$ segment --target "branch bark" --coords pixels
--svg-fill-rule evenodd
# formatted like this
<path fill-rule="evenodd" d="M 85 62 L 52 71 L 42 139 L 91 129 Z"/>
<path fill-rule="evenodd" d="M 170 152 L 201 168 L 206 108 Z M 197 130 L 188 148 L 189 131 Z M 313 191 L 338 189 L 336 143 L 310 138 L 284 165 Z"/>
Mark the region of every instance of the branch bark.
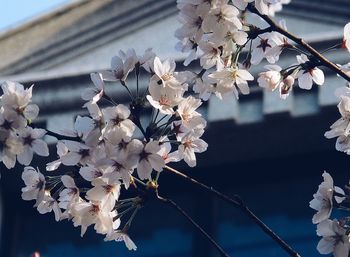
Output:
<path fill-rule="evenodd" d="M 260 13 L 253 4 L 249 3 L 247 7 L 247 11 L 248 10 L 252 13 L 256 14 L 262 18 L 263 20 L 269 24 L 273 31 L 279 32 L 281 34 L 285 36 L 294 42 L 302 47 L 306 50 L 325 66 L 327 67 L 349 82 L 350 82 L 350 76 L 348 75 L 343 71 L 335 64 L 329 60 L 319 52 L 301 38 L 291 33 L 284 29 L 280 26 L 268 16 Z"/>
<path fill-rule="evenodd" d="M 238 195 L 233 196 L 232 198 L 218 191 L 212 187 L 202 183 L 175 169 L 165 165 L 165 169 L 178 176 L 188 181 L 189 182 L 198 186 L 219 198 L 232 205 L 238 208 L 257 224 L 266 234 L 270 237 L 283 249 L 292 257 L 302 257 L 298 253 L 281 238 L 270 228 L 250 210 L 248 207 Z"/>

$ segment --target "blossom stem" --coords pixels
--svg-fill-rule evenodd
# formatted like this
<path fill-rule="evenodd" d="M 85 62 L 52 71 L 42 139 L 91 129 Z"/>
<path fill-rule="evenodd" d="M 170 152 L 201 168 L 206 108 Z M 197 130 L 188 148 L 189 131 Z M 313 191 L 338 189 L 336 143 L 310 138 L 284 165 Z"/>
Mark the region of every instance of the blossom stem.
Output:
<path fill-rule="evenodd" d="M 137 182 L 146 187 L 147 187 L 146 183 L 145 183 L 137 178 L 133 176 L 132 175 L 132 179 L 133 179 Z"/>
<path fill-rule="evenodd" d="M 132 206 L 130 207 L 118 214 L 115 218 L 115 219 L 119 219 L 123 217 L 123 216 L 131 211 L 136 207 Z"/>
<path fill-rule="evenodd" d="M 321 52 L 322 54 L 327 52 L 331 50 L 338 49 L 336 48 L 341 48 L 342 44 L 343 43 L 339 43 L 337 44 L 332 46 L 326 49 Z"/>
<path fill-rule="evenodd" d="M 261 17 L 264 21 L 268 23 L 273 30 L 285 36 L 297 44 L 301 46 L 317 59 L 325 66 L 332 70 L 339 75 L 349 82 L 350 82 L 350 76 L 349 76 L 337 66 L 337 65 L 330 61 L 310 45 L 301 38 L 291 33 L 284 29 L 280 26 L 267 15 L 265 15 L 261 14 L 253 4 L 249 3 L 247 7 L 247 11 L 248 10 L 252 13 L 256 14 Z"/>
<path fill-rule="evenodd" d="M 177 170 L 166 165 L 164 168 L 176 175 L 183 178 L 188 181 L 198 186 L 219 198 L 233 205 L 238 208 L 242 211 L 250 218 L 269 236 L 282 248 L 291 256 L 296 257 L 300 257 L 300 255 L 290 246 L 282 239 L 278 235 L 253 213 L 238 195 L 234 195 L 232 198 L 218 191 L 212 187 L 202 183 Z"/>
<path fill-rule="evenodd" d="M 140 208 L 141 207 L 137 206 L 136 207 L 134 211 L 127 222 L 124 227 L 130 227 L 132 222 L 135 217 L 137 213 Z"/>
<path fill-rule="evenodd" d="M 218 251 L 222 257 L 229 257 L 229 256 L 223 249 L 207 232 L 197 223 L 190 217 L 188 213 L 187 213 L 179 206 L 172 200 L 167 198 L 161 197 L 156 191 L 157 195 L 157 198 L 161 201 L 169 205 L 174 208 L 186 218 L 199 232 L 207 238 L 210 242 Z"/>

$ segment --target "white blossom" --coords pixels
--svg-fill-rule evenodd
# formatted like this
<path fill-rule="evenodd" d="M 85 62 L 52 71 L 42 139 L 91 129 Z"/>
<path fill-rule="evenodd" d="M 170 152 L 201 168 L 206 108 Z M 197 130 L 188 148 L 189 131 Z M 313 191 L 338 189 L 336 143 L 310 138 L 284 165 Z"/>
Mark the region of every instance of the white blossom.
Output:
<path fill-rule="evenodd" d="M 46 133 L 47 132 L 43 129 L 34 129 L 30 127 L 26 127 L 26 128 L 22 130 L 19 132 L 19 136 L 21 140 L 21 144 L 23 145 L 23 150 L 17 156 L 17 158 L 18 162 L 24 165 L 29 165 L 31 162 L 33 158 L 34 151 L 37 155 L 42 156 L 48 156 L 49 154 L 49 150 L 46 142 L 42 139 L 41 139 Z"/>
<path fill-rule="evenodd" d="M 128 249 L 129 250 L 136 250 L 137 248 L 134 242 L 132 241 L 127 233 L 121 230 L 116 230 L 106 236 L 105 241 L 113 241 L 113 240 L 118 242 L 123 241 Z"/>
<path fill-rule="evenodd" d="M 299 87 L 303 89 L 307 89 L 308 90 L 312 88 L 313 82 L 317 84 L 318 85 L 323 85 L 324 83 L 324 73 L 319 68 L 307 65 L 307 67 L 300 70 L 297 76 L 298 80 Z M 303 54 L 297 56 L 298 62 L 300 64 L 305 64 L 309 62 L 309 60 L 307 56 Z"/>
<path fill-rule="evenodd" d="M 310 203 L 310 207 L 318 212 L 313 216 L 312 223 L 316 224 L 329 218 L 333 207 L 333 198 L 334 192 L 341 195 L 344 195 L 344 191 L 338 187 L 334 187 L 332 178 L 329 173 L 324 172 L 322 176 L 323 176 L 324 180 L 319 186 L 318 191 L 313 195 L 314 199 Z M 335 196 L 336 202 L 340 203 L 346 198 L 344 197 Z"/>
<path fill-rule="evenodd" d="M 32 167 L 25 167 L 23 172 L 22 175 L 22 179 L 24 182 L 26 186 L 22 189 L 22 196 L 23 200 L 36 200 L 36 202 L 35 206 L 37 206 L 43 201 L 45 194 L 45 185 L 46 183 L 44 175 L 38 170 L 36 170 Z"/>
<path fill-rule="evenodd" d="M 196 158 L 195 153 L 200 153 L 206 151 L 208 145 L 207 144 L 204 140 L 200 139 L 194 135 L 190 133 L 189 133 L 183 137 L 181 143 L 181 144 L 178 149 L 179 153 L 179 156 L 184 159 L 185 162 L 191 167 L 197 166 L 196 165 Z"/>
<path fill-rule="evenodd" d="M 103 97 L 105 89 L 105 84 L 104 86 L 103 78 L 101 73 L 91 73 L 90 75 L 91 79 L 95 86 L 95 88 L 89 88 L 84 90 L 82 94 L 82 99 L 84 100 L 91 101 L 91 103 L 96 103 Z"/>
<path fill-rule="evenodd" d="M 323 237 L 319 242 L 317 246 L 317 250 L 322 254 L 328 254 L 333 253 L 334 257 L 347 257 L 349 254 L 349 250 L 350 246 L 348 233 L 347 229 L 341 226 L 337 220 L 330 220 L 328 219 L 323 221 L 317 225 L 317 235 Z"/>
<path fill-rule="evenodd" d="M 225 97 L 228 94 L 233 93 L 238 100 L 238 92 L 237 87 L 241 92 L 241 93 L 245 95 L 249 93 L 248 81 L 254 80 L 254 77 L 246 70 L 234 67 L 229 67 L 222 70 L 213 73 L 208 76 L 211 78 L 216 79 L 218 84 L 216 90 L 216 94 L 221 98 Z"/>
<path fill-rule="evenodd" d="M 343 39 L 343 46 L 346 50 L 350 52 L 350 22 L 346 24 L 344 28 Z"/>

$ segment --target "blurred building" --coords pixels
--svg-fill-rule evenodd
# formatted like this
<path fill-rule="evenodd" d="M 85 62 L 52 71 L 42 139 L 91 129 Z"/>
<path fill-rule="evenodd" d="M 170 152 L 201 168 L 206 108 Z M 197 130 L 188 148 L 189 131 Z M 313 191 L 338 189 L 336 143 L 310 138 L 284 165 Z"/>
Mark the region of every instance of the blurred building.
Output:
<path fill-rule="evenodd" d="M 256 213 L 303 256 L 317 256 L 316 245 L 318 239 L 311 221 L 313 211 L 307 206 L 320 181 L 323 170 L 328 170 L 339 184 L 347 183 L 347 155 L 335 151 L 334 140 L 325 139 L 323 134 L 338 117 L 334 90 L 344 85 L 344 81 L 325 69 L 327 82 L 321 87 L 315 86 L 309 91 L 294 90 L 286 101 L 280 100 L 277 93 L 269 93 L 252 84 L 250 95 L 222 102 L 215 98 L 210 99 L 200 110 L 209 122 L 205 138 L 209 145 L 208 152 L 199 155 L 198 166 L 195 170 L 179 165 L 182 170 L 228 194 L 239 194 Z M 109 69 L 111 57 L 121 49 L 135 48 L 139 54 L 150 47 L 162 58 L 175 58 L 180 68 L 184 55 L 174 50 L 176 42 L 173 33 L 179 25 L 176 19 L 177 10 L 175 0 L 102 0 L 98 1 L 76 1 L 50 13 L 45 14 L 0 35 L 0 80 L 14 80 L 28 85 L 35 83 L 34 100 L 40 107 L 40 124 L 54 131 L 71 127 L 76 116 L 82 112 L 80 95 L 83 89 L 91 85 L 89 73 Z M 131 235 L 138 246 L 137 252 L 128 252 L 122 244 L 113 242 L 105 243 L 102 238 L 90 230 L 84 238 L 79 238 L 80 231 L 67 221 L 56 223 L 52 214 L 41 215 L 27 202 L 21 200 L 20 189 L 23 185 L 20 178 L 22 167 L 9 172 L 1 165 L 1 257 L 24 257 L 37 250 L 45 257 L 132 256 L 137 257 L 218 256 L 207 242 L 182 216 L 160 203 L 150 203 L 138 215 L 131 231 Z M 283 251 L 238 210 L 193 187 L 186 182 L 165 172 L 161 177 L 161 192 L 174 199 L 214 236 L 232 256 L 286 256 Z M 318 49 L 325 49 L 341 41 L 343 27 L 350 19 L 349 0 L 293 0 L 275 19 L 285 18 L 289 30 L 299 35 Z M 343 64 L 349 62 L 349 54 L 341 51 L 330 51 L 325 55 L 336 63 Z M 286 53 L 280 62 L 282 66 L 296 62 L 295 53 Z M 124 90 L 117 87 L 108 88 L 117 99 L 126 99 Z M 199 63 L 193 63 L 190 68 L 197 69 Z M 261 70 L 262 66 L 252 70 L 256 74 Z M 51 158 L 55 158 L 55 149 L 52 148 Z M 44 164 L 37 161 L 37 165 L 43 169 Z"/>

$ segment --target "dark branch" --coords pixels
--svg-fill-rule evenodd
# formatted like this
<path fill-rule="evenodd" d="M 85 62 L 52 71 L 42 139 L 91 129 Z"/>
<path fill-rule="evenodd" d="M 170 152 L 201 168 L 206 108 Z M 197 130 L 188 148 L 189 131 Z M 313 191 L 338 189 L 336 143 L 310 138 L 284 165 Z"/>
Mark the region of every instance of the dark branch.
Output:
<path fill-rule="evenodd" d="M 300 255 L 290 246 L 274 232 L 261 220 L 253 213 L 238 195 L 233 196 L 232 198 L 218 191 L 212 187 L 206 185 L 171 167 L 165 165 L 165 169 L 178 176 L 183 178 L 188 181 L 198 186 L 221 199 L 233 205 L 238 208 L 242 211 L 250 218 L 269 236 L 282 248 L 291 256 L 296 257 L 300 257 Z"/>
<path fill-rule="evenodd" d="M 188 220 L 201 234 L 207 238 L 210 242 L 218 251 L 222 257 L 229 257 L 229 256 L 223 249 L 207 232 L 189 216 L 184 210 L 173 201 L 170 199 L 159 196 L 157 192 L 157 198 L 161 201 L 169 205 L 174 208 Z"/>
<path fill-rule="evenodd" d="M 302 39 L 287 31 L 280 26 L 268 16 L 260 13 L 253 4 L 249 3 L 247 7 L 247 10 L 258 15 L 259 16 L 269 24 L 273 31 L 279 32 L 281 34 L 285 36 L 297 44 L 301 46 L 305 49 L 325 66 L 332 70 L 339 75 L 349 82 L 350 82 L 350 77 L 335 64 L 326 58 L 320 53 L 310 45 L 307 43 Z"/>
<path fill-rule="evenodd" d="M 45 131 L 47 131 L 46 135 L 54 137 L 59 140 L 63 140 L 78 141 L 78 142 L 81 141 L 79 137 L 69 136 L 62 135 L 48 130 Z"/>

